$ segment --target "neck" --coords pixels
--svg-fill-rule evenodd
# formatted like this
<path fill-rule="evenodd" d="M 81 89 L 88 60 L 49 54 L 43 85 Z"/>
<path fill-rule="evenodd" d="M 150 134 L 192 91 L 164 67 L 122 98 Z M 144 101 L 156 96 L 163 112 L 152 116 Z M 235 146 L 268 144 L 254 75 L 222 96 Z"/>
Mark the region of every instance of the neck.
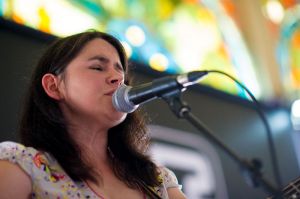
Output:
<path fill-rule="evenodd" d="M 108 161 L 107 152 L 107 142 L 108 130 L 106 129 L 101 129 L 83 128 L 75 127 L 76 126 L 69 128 L 69 132 L 75 141 L 78 145 L 82 153 L 82 156 L 85 157 L 86 161 L 87 161 L 94 166 L 98 165 L 100 162 L 104 163 Z"/>

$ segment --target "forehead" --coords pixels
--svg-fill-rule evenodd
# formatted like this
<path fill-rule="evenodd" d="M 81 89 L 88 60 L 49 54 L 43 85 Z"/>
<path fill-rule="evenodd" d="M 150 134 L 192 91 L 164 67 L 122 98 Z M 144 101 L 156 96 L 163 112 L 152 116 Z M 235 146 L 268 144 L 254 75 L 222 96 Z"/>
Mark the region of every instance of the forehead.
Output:
<path fill-rule="evenodd" d="M 120 58 L 117 49 L 111 44 L 105 40 L 100 38 L 96 38 L 88 42 L 82 49 L 78 56 L 87 56 L 87 57 L 101 54 L 100 55 L 109 57 L 115 61 L 118 60 L 119 62 Z"/>

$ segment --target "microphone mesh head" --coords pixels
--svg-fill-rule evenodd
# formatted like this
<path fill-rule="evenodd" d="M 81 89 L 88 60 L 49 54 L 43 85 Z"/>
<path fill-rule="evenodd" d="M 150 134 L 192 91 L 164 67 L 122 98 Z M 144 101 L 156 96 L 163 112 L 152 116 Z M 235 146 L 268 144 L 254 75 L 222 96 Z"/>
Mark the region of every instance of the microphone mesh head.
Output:
<path fill-rule="evenodd" d="M 129 90 L 133 87 L 130 86 L 127 86 L 124 84 L 117 89 L 113 95 L 112 99 L 112 103 L 115 109 L 120 112 L 130 113 L 134 111 L 138 108 L 138 105 L 136 105 L 129 101 L 128 96 L 129 98 L 128 94 Z"/>

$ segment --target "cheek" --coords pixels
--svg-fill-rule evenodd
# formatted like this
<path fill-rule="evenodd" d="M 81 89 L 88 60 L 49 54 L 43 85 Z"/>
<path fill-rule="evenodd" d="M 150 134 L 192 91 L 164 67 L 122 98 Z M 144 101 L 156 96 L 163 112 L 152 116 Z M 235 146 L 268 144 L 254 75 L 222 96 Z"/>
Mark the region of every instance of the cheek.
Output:
<path fill-rule="evenodd" d="M 100 87 L 101 83 L 101 82 L 94 81 L 90 78 L 86 78 L 82 75 L 83 76 L 77 76 L 75 75 L 65 80 L 61 87 L 62 92 L 65 100 L 71 103 L 77 103 L 74 105 L 84 105 L 88 106 L 95 103 L 98 99 L 101 92 L 102 87 Z"/>

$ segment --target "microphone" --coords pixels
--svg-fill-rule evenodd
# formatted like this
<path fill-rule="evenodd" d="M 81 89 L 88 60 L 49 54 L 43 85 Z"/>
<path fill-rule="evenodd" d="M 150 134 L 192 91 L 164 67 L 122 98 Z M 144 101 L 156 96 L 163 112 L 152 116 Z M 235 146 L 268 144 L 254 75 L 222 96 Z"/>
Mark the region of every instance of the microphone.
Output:
<path fill-rule="evenodd" d="M 136 110 L 140 104 L 142 104 L 157 98 L 163 97 L 165 95 L 170 94 L 173 92 L 178 91 L 182 92 L 186 90 L 186 86 L 187 87 L 196 83 L 204 76 L 209 73 L 206 71 L 195 71 L 179 75 L 162 77 L 151 82 L 139 85 L 134 87 L 128 86 L 124 84 L 117 89 L 113 95 L 112 100 L 113 105 L 116 110 L 121 112 L 130 113 Z"/>

